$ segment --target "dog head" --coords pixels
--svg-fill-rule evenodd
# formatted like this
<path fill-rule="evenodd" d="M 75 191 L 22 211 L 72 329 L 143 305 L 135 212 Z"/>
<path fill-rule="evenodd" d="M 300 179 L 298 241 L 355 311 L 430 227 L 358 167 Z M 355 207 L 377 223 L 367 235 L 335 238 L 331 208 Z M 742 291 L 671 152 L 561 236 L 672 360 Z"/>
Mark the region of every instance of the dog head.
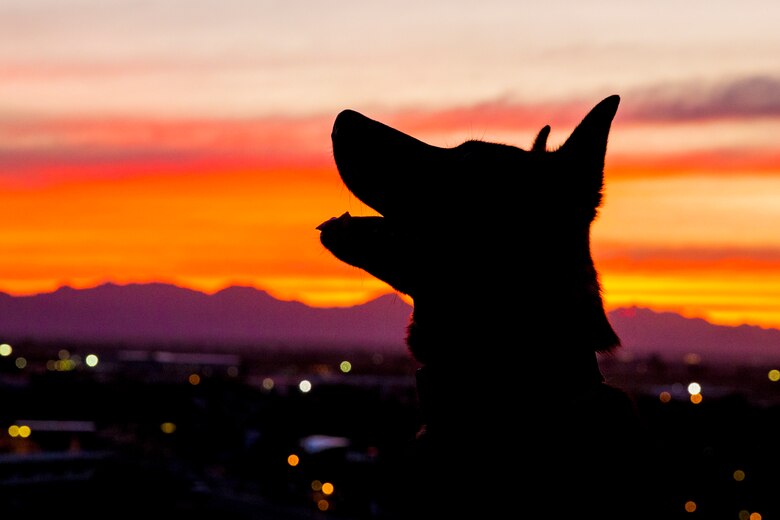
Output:
<path fill-rule="evenodd" d="M 332 132 L 333 153 L 340 176 L 350 192 L 380 215 L 354 218 L 347 213 L 319 225 L 321 243 L 340 260 L 364 270 L 413 298 L 415 308 L 410 333 L 424 321 L 422 313 L 458 319 L 453 298 L 462 304 L 464 296 L 483 303 L 508 296 L 513 303 L 521 300 L 549 312 L 570 314 L 579 322 L 581 339 L 594 351 L 607 351 L 620 343 L 605 318 L 597 275 L 590 253 L 590 228 L 602 199 L 604 162 L 610 126 L 620 99 L 612 95 L 593 107 L 560 148 L 548 152 L 546 143 L 550 128 L 542 128 L 529 151 L 514 146 L 471 140 L 449 149 L 433 146 L 349 109 L 336 117 Z M 524 313 L 530 324 L 540 317 Z M 435 313 L 421 310 L 436 307 Z"/>

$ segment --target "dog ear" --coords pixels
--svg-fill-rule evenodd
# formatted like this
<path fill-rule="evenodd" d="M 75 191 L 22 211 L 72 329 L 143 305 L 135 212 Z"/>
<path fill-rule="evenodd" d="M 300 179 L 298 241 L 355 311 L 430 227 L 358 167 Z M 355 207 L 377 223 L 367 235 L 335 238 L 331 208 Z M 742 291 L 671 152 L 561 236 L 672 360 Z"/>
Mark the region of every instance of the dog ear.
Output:
<path fill-rule="evenodd" d="M 602 176 L 609 132 L 612 121 L 616 113 L 620 99 L 616 94 L 604 99 L 591 110 L 575 129 L 559 150 L 574 157 L 577 162 L 585 166 L 589 172 L 598 171 Z"/>
<path fill-rule="evenodd" d="M 545 152 L 547 145 L 547 141 L 551 128 L 549 125 L 545 125 L 540 131 L 534 141 L 532 148 L 532 152 Z"/>

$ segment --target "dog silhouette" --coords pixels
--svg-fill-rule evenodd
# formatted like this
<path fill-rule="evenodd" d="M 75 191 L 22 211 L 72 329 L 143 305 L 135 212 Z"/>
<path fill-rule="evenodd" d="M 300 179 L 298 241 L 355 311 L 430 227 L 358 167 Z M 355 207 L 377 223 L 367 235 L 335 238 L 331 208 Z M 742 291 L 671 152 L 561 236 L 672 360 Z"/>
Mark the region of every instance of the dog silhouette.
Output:
<path fill-rule="evenodd" d="M 619 96 L 610 96 L 594 106 L 557 150 L 546 149 L 550 126 L 543 127 L 528 150 L 509 145 L 471 140 L 451 148 L 436 147 L 349 109 L 337 114 L 332 131 L 333 154 L 340 177 L 350 192 L 380 215 L 355 217 L 347 213 L 318 225 L 322 245 L 341 261 L 371 273 L 414 301 L 406 338 L 410 353 L 418 360 L 417 391 L 424 423 L 417 441 L 416 467 L 410 472 L 409 517 L 649 519 L 648 476 L 639 418 L 628 394 L 605 383 L 596 354 L 611 352 L 621 344 L 605 313 L 598 275 L 591 255 L 590 230 L 602 201 L 608 134 L 619 104 Z"/>

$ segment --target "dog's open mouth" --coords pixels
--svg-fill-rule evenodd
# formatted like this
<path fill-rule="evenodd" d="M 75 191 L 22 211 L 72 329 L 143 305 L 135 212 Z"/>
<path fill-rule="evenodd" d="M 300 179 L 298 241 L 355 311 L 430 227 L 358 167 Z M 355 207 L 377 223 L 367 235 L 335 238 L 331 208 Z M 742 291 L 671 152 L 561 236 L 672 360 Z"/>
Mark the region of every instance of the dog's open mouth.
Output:
<path fill-rule="evenodd" d="M 332 134 L 333 152 L 338 172 L 346 186 L 358 199 L 377 212 L 377 216 L 357 217 L 345 212 L 341 216 L 328 219 L 315 228 L 320 231 L 320 242 L 335 256 L 346 263 L 365 270 L 399 290 L 408 293 L 409 288 L 400 252 L 406 249 L 402 222 L 409 217 L 410 209 L 421 194 L 408 188 L 438 149 L 390 127 L 350 110 L 345 110 L 338 115 L 334 123 Z"/>

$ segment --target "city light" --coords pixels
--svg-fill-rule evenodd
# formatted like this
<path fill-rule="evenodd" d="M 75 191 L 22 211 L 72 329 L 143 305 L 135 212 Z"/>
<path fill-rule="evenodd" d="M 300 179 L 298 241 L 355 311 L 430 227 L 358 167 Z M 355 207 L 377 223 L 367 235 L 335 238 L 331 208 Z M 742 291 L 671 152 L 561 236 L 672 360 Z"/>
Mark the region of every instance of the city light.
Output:
<path fill-rule="evenodd" d="M 687 390 L 690 395 L 690 399 L 691 403 L 696 404 L 700 404 L 703 398 L 701 394 L 701 385 L 696 382 L 692 382 L 688 385 Z"/>
<path fill-rule="evenodd" d="M 69 359 L 59 359 L 55 360 L 51 360 L 47 361 L 46 366 L 47 370 L 54 371 L 62 372 L 69 371 L 75 369 L 76 364 L 73 360 Z"/>
<path fill-rule="evenodd" d="M 258 399 L 271 408 L 279 405 L 281 411 L 268 417 L 292 417 L 309 410 L 312 398 L 317 400 L 334 398 L 334 402 L 327 402 L 327 408 L 362 429 L 360 414 L 341 415 L 339 406 L 346 404 L 341 395 L 331 396 L 329 388 L 342 388 L 346 380 L 350 381 L 349 388 L 375 384 L 369 357 L 368 364 L 356 358 L 361 376 L 355 379 L 349 354 L 345 354 L 314 363 L 295 365 L 283 359 L 270 365 L 260 358 L 254 366 L 252 357 L 239 363 L 201 364 L 185 360 L 170 370 L 171 362 L 159 363 L 159 369 L 167 371 L 165 382 L 179 390 L 186 390 L 185 383 L 204 386 L 187 391 L 200 399 L 214 389 L 221 401 L 221 384 L 226 383 L 222 376 L 236 369 L 241 380 L 252 392 L 248 394 L 254 406 Z M 384 458 L 378 457 L 373 444 L 355 443 L 346 427 L 344 438 L 322 434 L 307 424 L 303 430 L 286 433 L 289 441 L 296 440 L 298 446 L 287 442 L 274 446 L 274 452 L 260 452 L 261 461 L 277 460 L 281 465 L 274 477 L 284 481 L 296 492 L 295 498 L 314 515 L 330 515 L 348 510 L 354 500 L 364 500 L 360 493 L 374 493 L 349 481 L 343 482 L 335 477 L 338 471 L 356 464 L 376 464 L 375 468 L 383 469 Z M 728 395 L 729 381 L 716 378 L 719 374 L 705 365 L 695 370 L 672 371 L 644 374 L 641 405 L 650 406 L 653 413 L 663 410 L 657 417 L 666 421 L 676 420 L 681 414 L 695 412 L 694 417 L 717 413 L 723 395 Z M 15 349 L 5 363 L 9 381 L 38 378 L 45 362 L 51 360 L 51 369 L 59 371 L 44 375 L 54 382 L 69 382 L 71 374 L 58 372 L 64 370 L 84 371 L 84 380 L 89 381 L 92 373 L 87 367 L 102 365 L 96 381 L 104 381 L 117 372 L 123 384 L 127 373 L 142 375 L 141 385 L 152 378 L 145 368 L 155 369 L 155 358 L 150 354 L 127 357 L 129 370 L 119 373 L 120 363 L 126 359 L 112 355 L 107 367 L 105 354 L 95 355 L 80 347 L 69 347 L 70 352 L 57 346 L 51 349 L 30 352 L 26 371 L 15 370 L 13 363 L 23 351 L 26 355 L 30 347 L 14 343 Z M 703 475 L 702 486 L 709 486 L 704 491 L 695 484 L 696 494 L 691 489 L 692 479 L 676 481 L 680 488 L 675 490 L 677 498 L 663 504 L 676 510 L 677 514 L 694 520 L 714 507 L 711 493 L 725 482 L 733 493 L 737 492 L 752 500 L 745 500 L 730 513 L 735 520 L 740 509 L 744 509 L 739 520 L 763 520 L 761 513 L 753 511 L 752 507 L 761 508 L 762 500 L 753 498 L 774 482 L 762 475 L 757 477 L 752 471 L 750 480 L 745 475 L 754 465 L 746 458 L 736 463 L 719 465 L 722 470 Z M 63 439 L 56 447 L 64 446 L 72 452 L 96 445 L 104 439 L 100 425 L 88 431 L 62 428 L 62 421 L 57 421 L 58 428 L 44 429 L 34 421 L 17 420 L 15 426 L 8 427 L 15 418 L 9 417 L 4 434 L 8 453 L 31 453 L 38 450 L 56 436 Z M 143 442 L 157 443 L 163 449 L 173 450 L 181 442 L 185 447 L 190 439 L 189 428 L 178 432 L 178 424 L 191 423 L 186 411 L 179 410 L 176 417 L 158 417 L 153 405 L 149 407 L 153 414 L 148 421 L 154 435 L 150 436 L 143 429 Z M 771 365 L 751 367 L 749 378 L 755 385 L 756 398 L 773 398 L 773 380 L 780 380 L 780 364 L 770 370 Z M 388 388 L 392 396 L 406 396 L 414 380 L 396 378 L 396 363 L 394 357 L 387 370 L 391 370 Z M 692 464 L 683 460 L 678 471 L 688 470 L 691 475 L 701 476 L 696 466 L 700 461 L 694 460 Z M 668 450 L 660 454 L 672 465 L 677 463 L 672 458 L 683 452 Z M 244 437 L 253 442 L 260 437 L 253 423 Z M 340 457 L 334 462 L 346 466 L 333 468 L 328 451 L 334 448 Z M 312 480 L 316 478 L 334 479 L 340 483 L 339 495 L 335 495 L 334 481 Z M 154 402 L 159 392 L 138 393 Z M 118 436 L 119 442 L 136 441 L 130 434 Z M 691 405 L 702 402 L 703 392 L 707 393 L 708 401 L 704 407 Z M 633 363 L 619 369 L 634 375 Z M 467 386 L 475 383 L 465 377 L 461 383 Z M 363 448 L 358 451 L 347 449 L 353 444 Z M 291 453 L 290 449 L 301 450 L 303 456 Z M 301 408 L 286 408 L 288 402 Z M 328 374 L 321 371 L 323 366 L 329 367 Z M 738 373 L 739 380 L 744 381 L 744 373 Z M 491 456 L 500 457 L 500 452 L 496 451 Z M 690 434 L 700 433 L 695 429 L 691 429 Z M 116 430 L 109 430 L 107 435 L 113 435 Z M 317 385 L 317 392 L 313 392 L 313 385 Z M 313 396 L 299 395 L 311 392 Z M 708 454 L 718 455 L 711 449 Z M 31 429 L 37 434 L 31 437 Z"/>
<path fill-rule="evenodd" d="M 8 427 L 8 432 L 11 437 L 17 437 L 26 438 L 30 436 L 31 432 L 31 428 L 26 425 L 12 425 Z"/>

